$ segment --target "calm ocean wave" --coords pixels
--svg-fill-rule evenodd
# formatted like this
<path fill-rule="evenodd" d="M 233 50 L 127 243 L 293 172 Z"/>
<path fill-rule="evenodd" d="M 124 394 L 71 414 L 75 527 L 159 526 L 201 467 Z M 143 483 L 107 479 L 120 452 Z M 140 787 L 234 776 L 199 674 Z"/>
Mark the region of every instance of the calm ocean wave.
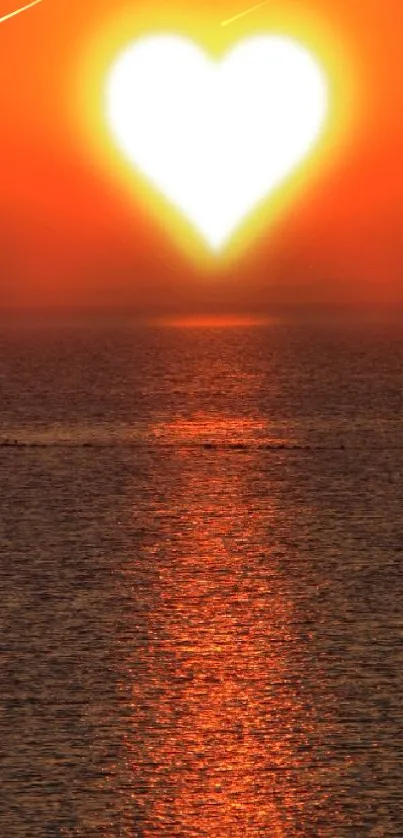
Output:
<path fill-rule="evenodd" d="M 271 328 L 7 331 L 0 336 L 0 651 L 2 658 L 0 728 L 2 745 L 0 834 L 8 838 L 75 836 L 85 838 L 145 838 L 149 836 L 311 838 L 403 836 L 403 690 L 403 467 L 402 388 L 403 330 L 395 328 L 330 329 L 277 326 Z"/>

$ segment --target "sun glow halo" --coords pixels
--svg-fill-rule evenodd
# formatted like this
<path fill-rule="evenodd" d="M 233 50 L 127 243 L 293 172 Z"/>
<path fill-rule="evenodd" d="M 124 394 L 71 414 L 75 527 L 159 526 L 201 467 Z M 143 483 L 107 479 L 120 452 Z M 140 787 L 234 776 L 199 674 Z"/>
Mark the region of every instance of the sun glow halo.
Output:
<path fill-rule="evenodd" d="M 317 18 L 305 13 L 273 10 L 268 6 L 256 14 L 265 18 L 263 26 L 252 14 L 234 27 L 221 27 L 208 10 L 202 18 L 179 6 L 130 9 L 114 17 L 109 14 L 90 40 L 83 46 L 76 62 L 72 118 L 80 129 L 83 154 L 90 163 L 89 148 L 98 171 L 103 173 L 113 192 L 120 195 L 130 218 L 131 208 L 149 218 L 150 231 L 155 223 L 156 235 L 169 238 L 207 273 L 228 266 L 245 251 L 252 239 L 270 235 L 288 206 L 303 197 L 309 187 L 323 176 L 352 135 L 352 129 L 358 117 L 357 92 L 353 83 L 352 64 L 333 31 L 328 31 Z M 315 137 L 307 138 L 306 152 L 284 173 L 274 172 L 271 185 L 266 184 L 261 195 L 250 196 L 249 206 L 245 206 L 246 182 L 254 177 L 255 188 L 260 175 L 252 147 L 247 156 L 249 169 L 237 165 L 238 196 L 230 196 L 231 172 L 237 163 L 235 151 L 225 165 L 210 156 L 210 196 L 200 201 L 201 189 L 207 190 L 199 153 L 199 165 L 193 166 L 193 185 L 187 185 L 183 176 L 179 179 L 182 197 L 164 194 L 157 177 L 144 169 L 127 144 L 133 111 L 128 98 L 134 89 L 118 76 L 133 57 L 134 47 L 155 41 L 162 37 L 193 49 L 193 81 L 188 85 L 194 88 L 195 77 L 204 78 L 204 106 L 216 113 L 226 95 L 233 99 L 242 87 L 244 107 L 257 111 L 263 90 L 249 89 L 240 61 L 237 82 L 226 88 L 225 66 L 231 56 L 236 57 L 254 40 L 269 39 L 286 42 L 294 53 L 307 56 L 306 73 L 312 72 L 322 96 L 322 122 Z M 174 156 L 179 154 L 169 123 L 164 123 L 163 136 L 155 137 L 155 130 L 162 130 L 155 110 L 150 119 L 150 102 L 139 87 L 136 91 L 137 100 L 148 113 L 154 142 Z M 246 119 L 242 120 L 234 107 L 231 115 L 237 121 L 238 151 L 245 137 L 250 144 Z M 202 125 L 203 108 L 197 113 L 194 91 L 192 111 L 206 138 L 206 124 Z M 190 217 L 189 209 L 197 194 L 199 219 Z M 196 131 L 189 118 L 185 129 L 190 137 Z M 221 132 L 220 146 L 229 141 L 230 133 Z M 255 132 L 256 141 L 262 145 L 268 138 Z M 171 63 L 171 74 L 180 71 L 179 63 Z M 207 95 L 208 85 L 216 89 L 213 97 Z M 276 153 L 282 153 L 282 144 L 278 137 Z M 182 90 L 186 90 L 182 64 Z M 304 108 L 309 110 L 309 101 L 305 96 Z M 214 177 L 221 188 L 214 191 Z M 234 60 L 230 71 L 236 77 Z M 141 142 L 146 148 L 145 130 Z M 146 58 L 143 50 L 139 66 Z M 117 112 L 120 129 L 114 121 Z"/>
<path fill-rule="evenodd" d="M 213 251 L 219 252 L 245 216 L 286 177 L 316 142 L 324 123 L 327 107 L 327 89 L 325 77 L 309 52 L 289 38 L 260 36 L 239 42 L 220 63 L 212 62 L 200 48 L 188 40 L 172 35 L 147 37 L 129 47 L 113 64 L 106 85 L 106 115 L 114 137 L 125 155 L 197 228 Z"/>

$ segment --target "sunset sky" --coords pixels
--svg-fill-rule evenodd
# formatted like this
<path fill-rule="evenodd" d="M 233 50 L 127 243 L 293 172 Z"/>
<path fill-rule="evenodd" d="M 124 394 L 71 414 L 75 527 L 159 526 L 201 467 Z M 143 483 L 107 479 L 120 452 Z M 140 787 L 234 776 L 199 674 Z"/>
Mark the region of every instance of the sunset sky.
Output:
<path fill-rule="evenodd" d="M 0 270 L 0 308 L 48 306 L 130 308 L 142 315 L 221 313 L 250 314 L 328 305 L 391 306 L 403 303 L 403 84 L 402 57 L 403 5 L 400 0 L 309 0 L 294 2 L 275 0 L 224 29 L 219 23 L 249 6 L 239 0 L 207 0 L 203 4 L 122 2 L 115 0 L 44 0 L 38 6 L 0 25 L 0 120 L 1 130 L 0 193 L 1 231 Z M 314 155 L 303 183 L 271 218 L 269 198 L 255 235 L 231 261 L 211 259 L 208 265 L 180 244 L 155 203 L 151 188 L 146 202 L 134 175 L 125 170 L 130 185 L 126 190 L 117 156 L 96 111 L 96 99 L 105 69 L 121 49 L 144 33 L 179 31 L 207 48 L 213 41 L 217 55 L 239 39 L 257 33 L 280 33 L 298 39 L 334 77 L 329 142 L 316 167 Z M 16 0 L 0 0 L 0 17 L 18 7 Z"/>

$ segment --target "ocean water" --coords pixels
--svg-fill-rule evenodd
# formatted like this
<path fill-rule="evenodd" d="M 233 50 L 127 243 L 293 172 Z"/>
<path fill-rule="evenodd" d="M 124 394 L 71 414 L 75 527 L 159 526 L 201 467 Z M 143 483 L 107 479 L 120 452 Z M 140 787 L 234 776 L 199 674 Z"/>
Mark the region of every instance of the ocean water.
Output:
<path fill-rule="evenodd" d="M 395 326 L 302 326 L 279 324 L 268 327 L 200 328 L 4 328 L 0 335 L 0 779 L 0 835 L 4 838 L 152 838 L 256 838 L 403 838 L 403 328 Z"/>

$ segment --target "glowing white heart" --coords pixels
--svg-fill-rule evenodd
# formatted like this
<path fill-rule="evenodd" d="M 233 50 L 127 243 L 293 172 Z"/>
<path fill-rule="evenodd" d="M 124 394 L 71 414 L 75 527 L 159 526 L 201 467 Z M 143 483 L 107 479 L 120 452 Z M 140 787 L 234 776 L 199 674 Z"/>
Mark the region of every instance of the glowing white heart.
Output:
<path fill-rule="evenodd" d="M 222 248 L 248 213 L 289 174 L 310 150 L 320 135 L 327 113 L 327 84 L 321 69 L 306 49 L 290 39 L 277 36 L 256 36 L 238 44 L 219 63 L 212 60 L 196 45 L 179 36 L 158 35 L 141 39 L 123 52 L 112 66 L 106 84 L 106 115 L 114 138 L 126 157 L 197 229 L 214 252 Z"/>

